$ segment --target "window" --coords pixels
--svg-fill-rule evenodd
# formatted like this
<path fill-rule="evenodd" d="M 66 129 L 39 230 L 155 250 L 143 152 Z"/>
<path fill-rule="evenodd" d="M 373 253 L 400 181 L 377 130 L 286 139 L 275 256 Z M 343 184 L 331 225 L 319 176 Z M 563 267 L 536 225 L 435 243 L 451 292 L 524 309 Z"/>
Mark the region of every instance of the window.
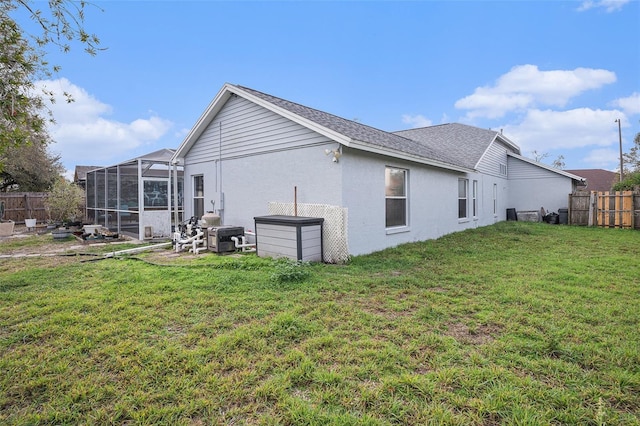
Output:
<path fill-rule="evenodd" d="M 478 182 L 477 180 L 473 180 L 472 189 L 472 215 L 475 219 L 478 215 Z"/>
<path fill-rule="evenodd" d="M 407 226 L 407 170 L 388 167 L 385 170 L 385 189 L 386 211 L 386 228 L 393 227 Z"/>
<path fill-rule="evenodd" d="M 493 214 L 496 215 L 497 215 L 497 197 L 498 193 L 497 188 L 497 184 L 493 184 Z"/>
<path fill-rule="evenodd" d="M 169 180 L 155 180 L 145 179 L 143 187 L 144 201 L 144 205 L 145 209 L 161 208 L 165 209 L 169 206 L 168 192 Z"/>
<path fill-rule="evenodd" d="M 468 217 L 468 179 L 458 179 L 458 218 L 463 219 Z"/>
<path fill-rule="evenodd" d="M 499 171 L 500 175 L 505 176 L 507 176 L 507 165 L 503 163 L 500 163 L 499 166 Z"/>
<path fill-rule="evenodd" d="M 200 218 L 204 215 L 204 179 L 202 175 L 193 176 L 193 216 Z"/>

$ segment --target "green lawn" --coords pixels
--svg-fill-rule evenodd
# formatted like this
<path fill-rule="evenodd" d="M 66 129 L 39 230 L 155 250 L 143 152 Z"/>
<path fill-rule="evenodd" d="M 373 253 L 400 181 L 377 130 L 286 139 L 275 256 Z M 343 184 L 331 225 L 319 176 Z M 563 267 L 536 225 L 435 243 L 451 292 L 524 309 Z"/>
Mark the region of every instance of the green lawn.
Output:
<path fill-rule="evenodd" d="M 183 255 L 177 258 L 158 252 L 91 262 L 92 256 L 6 259 L 0 261 L 0 424 L 127 424 L 206 425 L 210 424 L 315 425 L 457 424 L 464 425 L 521 424 L 640 425 L 640 232 L 508 222 L 355 258 L 347 265 L 297 265 L 249 256 Z M 18 243 L 0 242 L 0 253 Z M 29 238 L 18 244 L 35 244 Z"/>

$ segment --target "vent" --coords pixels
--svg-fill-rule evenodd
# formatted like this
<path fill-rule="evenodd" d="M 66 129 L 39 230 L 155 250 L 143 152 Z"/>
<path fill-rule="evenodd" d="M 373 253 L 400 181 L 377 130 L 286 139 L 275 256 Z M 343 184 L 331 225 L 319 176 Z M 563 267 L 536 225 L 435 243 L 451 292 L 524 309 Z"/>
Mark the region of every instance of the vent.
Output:
<path fill-rule="evenodd" d="M 149 239 L 153 238 L 153 230 L 152 226 L 145 226 L 144 229 L 144 237 L 145 239 Z"/>

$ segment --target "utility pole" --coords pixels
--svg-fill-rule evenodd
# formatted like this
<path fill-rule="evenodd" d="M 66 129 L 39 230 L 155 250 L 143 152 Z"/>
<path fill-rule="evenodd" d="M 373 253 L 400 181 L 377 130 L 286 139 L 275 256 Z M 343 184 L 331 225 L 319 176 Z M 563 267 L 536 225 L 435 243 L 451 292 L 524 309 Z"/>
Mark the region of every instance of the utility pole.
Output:
<path fill-rule="evenodd" d="M 620 162 L 620 182 L 622 182 L 623 178 L 623 154 L 622 147 L 621 126 L 621 121 L 619 118 L 614 121 L 618 123 L 619 135 L 619 142 Z"/>

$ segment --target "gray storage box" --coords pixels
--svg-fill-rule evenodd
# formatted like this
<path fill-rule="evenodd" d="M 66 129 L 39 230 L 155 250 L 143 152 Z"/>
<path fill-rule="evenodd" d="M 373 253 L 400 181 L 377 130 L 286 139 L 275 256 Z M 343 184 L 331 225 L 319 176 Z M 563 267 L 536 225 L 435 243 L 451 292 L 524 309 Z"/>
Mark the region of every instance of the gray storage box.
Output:
<path fill-rule="evenodd" d="M 286 257 L 294 260 L 305 261 L 323 261 L 323 254 L 322 231 L 324 219 L 319 218 L 295 216 L 274 215 L 268 216 L 255 217 L 256 243 L 256 252 L 259 257 Z"/>

